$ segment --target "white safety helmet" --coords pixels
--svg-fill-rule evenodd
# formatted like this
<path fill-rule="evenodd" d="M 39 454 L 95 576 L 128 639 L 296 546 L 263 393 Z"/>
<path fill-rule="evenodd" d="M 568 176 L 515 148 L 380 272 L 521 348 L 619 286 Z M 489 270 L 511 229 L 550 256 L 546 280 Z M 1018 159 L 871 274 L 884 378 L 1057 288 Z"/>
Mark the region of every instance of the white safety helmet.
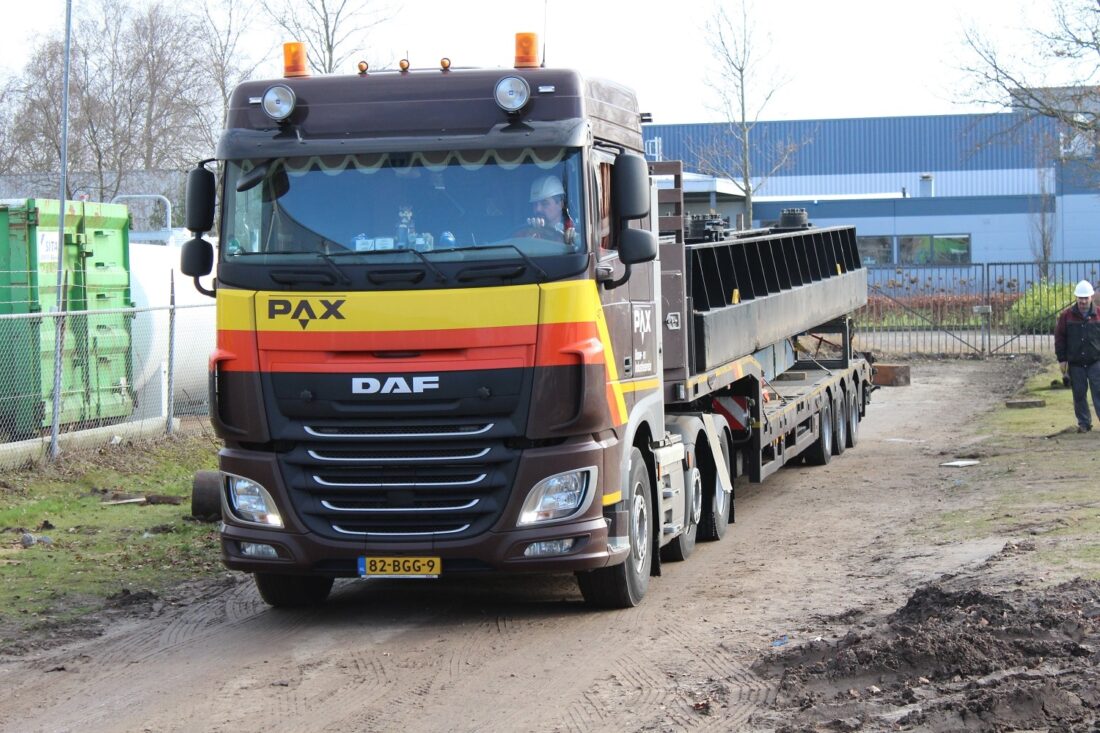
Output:
<path fill-rule="evenodd" d="M 1094 289 L 1090 282 L 1086 280 L 1081 280 L 1076 286 L 1074 292 L 1075 297 L 1092 297 L 1094 294 Z"/>
<path fill-rule="evenodd" d="M 530 203 L 534 203 L 554 196 L 563 196 L 565 192 L 560 179 L 552 175 L 547 175 L 537 179 L 532 183 L 530 191 Z"/>

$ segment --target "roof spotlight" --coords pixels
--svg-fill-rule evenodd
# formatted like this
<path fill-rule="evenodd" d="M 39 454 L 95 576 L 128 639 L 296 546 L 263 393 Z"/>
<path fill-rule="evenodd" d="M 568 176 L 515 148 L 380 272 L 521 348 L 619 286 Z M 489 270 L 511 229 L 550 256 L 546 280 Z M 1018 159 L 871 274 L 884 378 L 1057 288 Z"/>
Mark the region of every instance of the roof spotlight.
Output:
<path fill-rule="evenodd" d="M 284 122 L 293 112 L 296 105 L 296 95 L 290 87 L 284 84 L 277 84 L 268 88 L 262 96 L 261 107 L 268 117 L 277 122 Z"/>
<path fill-rule="evenodd" d="M 496 84 L 494 94 L 496 102 L 501 109 L 510 114 L 516 113 L 523 109 L 530 99 L 530 87 L 525 79 L 515 76 L 508 76 L 499 80 Z"/>

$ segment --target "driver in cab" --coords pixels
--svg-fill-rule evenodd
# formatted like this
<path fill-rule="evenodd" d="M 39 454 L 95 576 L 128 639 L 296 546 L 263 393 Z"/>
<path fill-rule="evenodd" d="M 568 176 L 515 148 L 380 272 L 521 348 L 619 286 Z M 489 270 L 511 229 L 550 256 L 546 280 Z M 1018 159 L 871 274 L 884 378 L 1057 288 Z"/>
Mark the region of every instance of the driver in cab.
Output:
<path fill-rule="evenodd" d="M 536 179 L 532 184 L 530 192 L 530 202 L 533 208 L 533 215 L 527 219 L 527 225 L 531 236 L 548 239 L 554 234 L 565 244 L 571 245 L 575 243 L 576 231 L 565 205 L 565 193 L 560 179 L 552 175 L 548 175 Z"/>

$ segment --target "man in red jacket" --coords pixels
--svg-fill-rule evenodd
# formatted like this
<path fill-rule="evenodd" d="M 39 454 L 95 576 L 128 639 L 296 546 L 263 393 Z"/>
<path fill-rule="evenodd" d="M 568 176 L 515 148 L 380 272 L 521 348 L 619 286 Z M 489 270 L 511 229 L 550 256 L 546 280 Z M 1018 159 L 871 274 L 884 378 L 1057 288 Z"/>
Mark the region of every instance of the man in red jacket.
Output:
<path fill-rule="evenodd" d="M 1072 388 L 1075 414 L 1078 426 L 1077 433 L 1089 432 L 1093 426 L 1087 398 L 1090 388 L 1094 409 L 1100 418 L 1100 316 L 1093 302 L 1094 288 L 1087 280 L 1081 280 L 1075 288 L 1076 303 L 1061 313 L 1054 330 L 1055 350 L 1063 375 L 1068 375 Z"/>

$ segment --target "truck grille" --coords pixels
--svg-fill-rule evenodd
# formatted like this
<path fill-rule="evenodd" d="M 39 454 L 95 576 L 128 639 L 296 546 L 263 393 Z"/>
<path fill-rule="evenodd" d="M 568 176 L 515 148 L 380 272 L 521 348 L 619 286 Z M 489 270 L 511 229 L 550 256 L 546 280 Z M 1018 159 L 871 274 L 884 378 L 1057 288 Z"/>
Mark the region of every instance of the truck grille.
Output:
<path fill-rule="evenodd" d="M 507 426 L 484 423 L 453 425 L 389 425 L 373 426 L 303 425 L 304 440 L 291 451 L 280 454 L 280 461 L 297 512 L 313 532 L 332 538 L 395 541 L 422 541 L 433 537 L 462 538 L 477 535 L 491 528 L 503 511 L 518 461 L 518 452 L 506 447 L 504 440 L 513 433 Z"/>

